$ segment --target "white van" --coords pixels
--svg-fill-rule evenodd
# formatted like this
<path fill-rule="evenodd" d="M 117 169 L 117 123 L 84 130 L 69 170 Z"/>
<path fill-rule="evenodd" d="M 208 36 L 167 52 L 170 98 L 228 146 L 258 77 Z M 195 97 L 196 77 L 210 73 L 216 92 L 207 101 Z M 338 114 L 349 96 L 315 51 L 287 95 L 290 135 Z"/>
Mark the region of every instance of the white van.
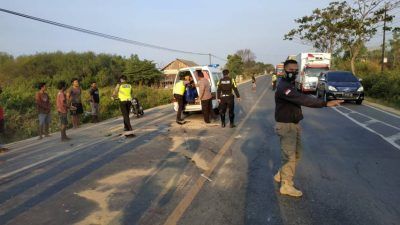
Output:
<path fill-rule="evenodd" d="M 182 78 L 186 76 L 191 76 L 196 86 L 197 93 L 199 93 L 198 82 L 198 78 L 196 72 L 197 70 L 201 70 L 204 74 L 204 78 L 209 80 L 211 87 L 211 92 L 214 97 L 213 96 L 212 105 L 212 109 L 217 110 L 219 105 L 219 104 L 216 97 L 217 88 L 217 84 L 219 80 L 223 77 L 222 72 L 218 69 L 212 67 L 206 66 L 197 66 L 193 67 L 181 68 L 175 78 L 174 84 Z M 187 103 L 184 108 L 185 113 L 186 112 L 191 112 L 200 111 L 202 110 L 200 101 L 197 101 L 197 103 Z M 176 112 L 178 108 L 177 106 L 177 102 L 174 102 L 174 108 Z"/>

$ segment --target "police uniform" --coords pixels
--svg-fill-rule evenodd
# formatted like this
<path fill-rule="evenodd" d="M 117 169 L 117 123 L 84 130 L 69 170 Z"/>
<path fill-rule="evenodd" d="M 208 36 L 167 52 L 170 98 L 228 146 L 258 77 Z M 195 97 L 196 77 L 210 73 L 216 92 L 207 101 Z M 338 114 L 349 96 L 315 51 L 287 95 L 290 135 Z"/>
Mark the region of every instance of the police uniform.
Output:
<path fill-rule="evenodd" d="M 220 109 L 221 122 L 223 127 L 225 127 L 225 114 L 228 107 L 229 110 L 229 114 L 230 126 L 233 127 L 234 125 L 234 96 L 232 92 L 233 90 L 237 98 L 240 98 L 240 95 L 235 80 L 228 76 L 225 76 L 221 79 L 220 79 L 218 83 L 217 94 L 218 99 L 220 99 L 219 109 Z"/>
<path fill-rule="evenodd" d="M 326 107 L 326 102 L 321 100 L 304 94 L 297 91 L 295 87 L 294 82 L 283 78 L 278 84 L 275 94 L 275 101 L 276 105 L 275 112 L 276 127 L 275 128 L 276 132 L 280 138 L 281 150 L 281 157 L 282 165 L 278 172 L 274 178 L 277 182 L 281 181 L 286 185 L 293 187 L 293 179 L 295 172 L 296 163 L 300 158 L 302 149 L 301 140 L 301 129 L 299 123 L 303 118 L 301 106 L 305 106 L 315 108 L 319 108 Z M 281 187 L 281 194 L 282 192 L 282 185 Z"/>
<path fill-rule="evenodd" d="M 185 88 L 185 83 L 181 80 L 180 80 L 175 83 L 173 91 L 174 97 L 178 104 L 178 107 L 176 119 L 177 122 L 181 122 L 182 120 L 181 115 L 183 110 L 184 104 L 184 98 Z"/>
<path fill-rule="evenodd" d="M 120 101 L 120 109 L 122 113 L 123 117 L 124 125 L 124 130 L 127 131 L 131 131 L 133 130 L 131 125 L 129 115 L 131 106 L 132 96 L 132 86 L 129 84 L 125 82 L 124 82 L 119 85 L 118 93 L 118 97 Z"/>

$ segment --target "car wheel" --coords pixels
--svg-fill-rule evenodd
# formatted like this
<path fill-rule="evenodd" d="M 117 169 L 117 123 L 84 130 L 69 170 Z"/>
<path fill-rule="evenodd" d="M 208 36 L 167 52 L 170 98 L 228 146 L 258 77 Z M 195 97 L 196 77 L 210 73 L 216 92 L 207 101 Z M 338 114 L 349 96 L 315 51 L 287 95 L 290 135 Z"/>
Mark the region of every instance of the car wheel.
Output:
<path fill-rule="evenodd" d="M 359 105 L 361 105 L 363 100 L 356 100 L 356 104 Z"/>

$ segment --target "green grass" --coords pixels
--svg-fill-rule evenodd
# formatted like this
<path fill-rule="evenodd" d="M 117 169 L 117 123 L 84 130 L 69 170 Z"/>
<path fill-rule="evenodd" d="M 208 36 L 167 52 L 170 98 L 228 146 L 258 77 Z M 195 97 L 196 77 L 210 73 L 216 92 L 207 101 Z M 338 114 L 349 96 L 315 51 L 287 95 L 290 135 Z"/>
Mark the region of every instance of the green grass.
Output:
<path fill-rule="evenodd" d="M 0 102 L 5 110 L 5 121 L 6 131 L 3 138 L 6 143 L 21 140 L 28 138 L 33 137 L 38 135 L 38 114 L 35 105 L 34 97 L 37 90 L 31 87 L 23 85 L 18 86 L 4 87 Z M 165 104 L 170 103 L 172 98 L 172 92 L 170 89 L 156 88 L 144 86 L 136 86 L 134 89 L 134 95 L 138 98 L 144 109 L 146 109 Z M 111 99 L 111 95 L 114 87 L 104 87 L 99 88 L 100 94 L 100 120 L 105 120 L 111 118 L 116 117 L 121 115 L 118 102 Z M 48 92 L 50 96 L 52 105 L 52 117 L 50 131 L 54 132 L 59 130 L 58 115 L 55 106 L 55 99 L 58 91 L 55 88 L 49 87 Z M 88 90 L 83 90 L 82 99 L 84 107 L 84 111 L 90 111 L 89 96 Z M 87 123 L 91 120 L 90 116 L 86 117 L 82 116 L 81 121 L 83 123 Z"/>

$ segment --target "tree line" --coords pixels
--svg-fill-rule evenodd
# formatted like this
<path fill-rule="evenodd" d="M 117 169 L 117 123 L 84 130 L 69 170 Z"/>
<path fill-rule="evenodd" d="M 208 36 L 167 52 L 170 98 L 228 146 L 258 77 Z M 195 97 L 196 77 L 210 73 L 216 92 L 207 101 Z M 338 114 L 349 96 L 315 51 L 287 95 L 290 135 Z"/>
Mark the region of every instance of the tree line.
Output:
<path fill-rule="evenodd" d="M 140 84 L 150 86 L 158 83 L 162 77 L 162 73 L 157 69 L 154 62 L 147 60 L 142 60 L 136 55 L 132 55 L 127 58 L 118 55 L 102 54 L 96 54 L 92 52 L 79 53 L 75 52 L 63 53 L 64 52 L 44 53 L 40 53 L 33 55 L 27 55 L 15 57 L 4 52 L 0 54 L 0 80 L 2 84 L 23 83 L 23 84 L 32 85 L 39 82 L 45 82 L 51 86 L 62 80 L 69 82 L 72 78 L 78 78 L 84 87 L 88 87 L 92 81 L 96 81 L 101 86 L 107 86 L 115 84 L 118 77 L 122 75 L 126 75 L 131 83 Z"/>
<path fill-rule="evenodd" d="M 256 55 L 249 49 L 243 49 L 236 51 L 236 53 L 232 55 L 228 55 L 227 58 L 227 62 L 225 66 L 226 68 L 230 70 L 230 74 L 234 77 L 239 76 L 237 75 L 242 75 L 247 78 L 253 75 L 260 74 L 264 74 L 265 72 L 269 72 L 274 70 L 274 66 L 272 64 L 268 64 L 261 62 L 257 62 L 256 59 Z"/>
<path fill-rule="evenodd" d="M 392 11 L 400 6 L 400 0 L 389 1 L 381 0 L 354 0 L 349 2 L 345 1 L 337 1 L 329 3 L 327 7 L 320 9 L 318 8 L 313 10 L 311 15 L 304 16 L 295 20 L 298 26 L 284 35 L 284 40 L 298 40 L 311 45 L 317 50 L 331 53 L 337 57 L 344 56 L 349 58 L 352 73 L 356 73 L 356 62 L 362 52 L 364 46 L 369 41 L 377 34 L 378 30 L 392 31 L 396 32 L 400 30 L 398 27 L 392 26 L 395 16 Z"/>

